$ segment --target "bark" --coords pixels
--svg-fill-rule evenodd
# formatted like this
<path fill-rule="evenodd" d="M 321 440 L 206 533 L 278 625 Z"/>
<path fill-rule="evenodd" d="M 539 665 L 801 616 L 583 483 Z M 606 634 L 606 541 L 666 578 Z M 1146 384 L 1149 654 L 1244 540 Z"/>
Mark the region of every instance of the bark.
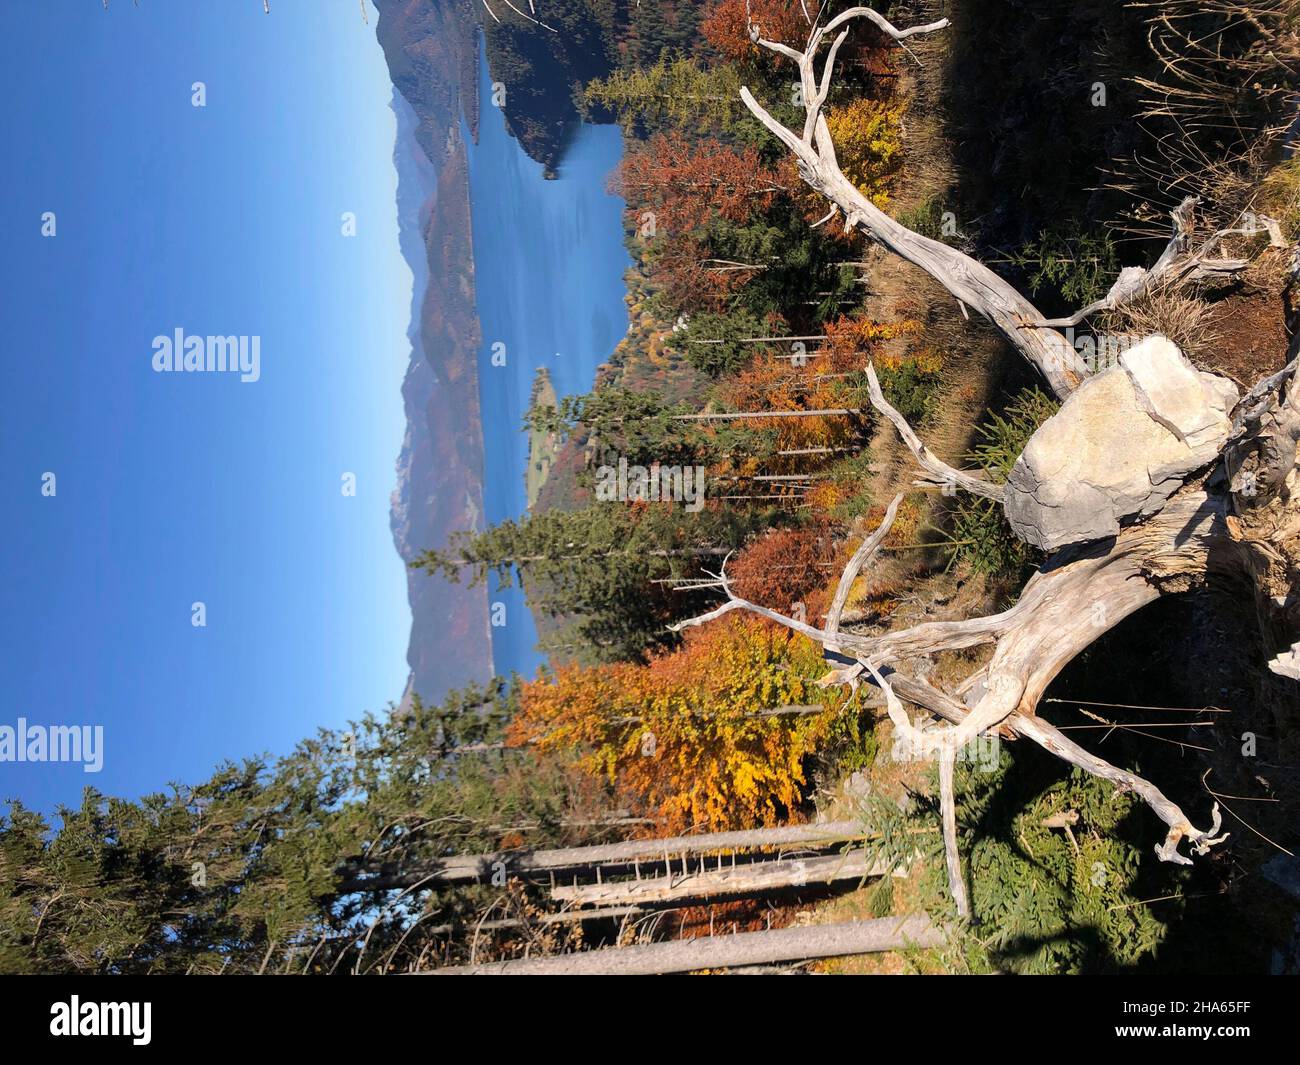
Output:
<path fill-rule="evenodd" d="M 377 870 L 368 877 L 353 873 L 338 886 L 341 893 L 409 887 L 422 881 L 447 883 L 489 881 L 499 867 L 512 876 L 524 876 L 561 870 L 590 869 L 603 864 L 629 864 L 639 861 L 660 861 L 669 856 L 677 858 L 717 851 L 800 845 L 823 845 L 863 838 L 868 834 L 857 821 L 839 821 L 745 831 L 723 832 L 658 839 L 634 840 L 611 844 L 526 852 L 500 852 L 489 854 L 451 856 L 439 862 L 411 870 Z"/>
<path fill-rule="evenodd" d="M 574 905 L 613 905 L 666 902 L 734 895 L 751 895 L 760 892 L 886 876 L 892 871 L 887 864 L 869 861 L 864 851 L 857 849 L 842 855 L 808 858 L 796 858 L 729 866 L 720 857 L 712 870 L 703 858 L 694 872 L 683 872 L 670 861 L 656 865 L 655 870 L 664 870 L 664 875 L 607 883 L 555 886 L 550 893 L 553 900 Z"/>
<path fill-rule="evenodd" d="M 908 916 L 766 931 L 592 951 L 547 958 L 514 960 L 429 970 L 416 975 L 650 975 L 767 964 L 899 950 L 942 947 L 948 940 L 945 931 L 923 916 Z"/>

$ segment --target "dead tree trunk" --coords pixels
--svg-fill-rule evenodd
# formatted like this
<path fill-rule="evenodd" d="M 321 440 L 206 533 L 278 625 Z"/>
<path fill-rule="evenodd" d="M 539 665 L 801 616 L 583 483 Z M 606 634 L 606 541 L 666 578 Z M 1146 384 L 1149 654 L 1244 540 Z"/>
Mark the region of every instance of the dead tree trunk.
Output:
<path fill-rule="evenodd" d="M 942 947 L 947 940 L 946 932 L 924 916 L 909 916 L 737 934 L 583 952 L 547 958 L 513 960 L 429 970 L 415 975 L 651 975 L 818 959 L 888 951 Z"/>
<path fill-rule="evenodd" d="M 850 562 L 823 629 L 735 596 L 723 571 L 716 575 L 728 599 L 717 609 L 678 626 L 701 624 L 737 608 L 756 612 L 816 640 L 843 663 L 822 680 L 856 686 L 868 678 L 882 688 L 895 729 L 921 752 L 948 761 L 963 744 L 991 729 L 1027 737 L 1057 756 L 1138 794 L 1168 826 L 1160 860 L 1189 863 L 1179 843 L 1200 854 L 1223 839 L 1217 804 L 1202 830 L 1154 785 L 1093 755 L 1035 716 L 1040 697 L 1066 664 L 1119 622 L 1158 597 L 1225 578 L 1254 586 L 1263 630 L 1277 656 L 1268 665 L 1280 676 L 1299 675 L 1300 491 L 1296 470 L 1300 423 L 1300 360 L 1294 343 L 1287 368 L 1258 383 L 1242 398 L 1231 381 L 1195 369 L 1164 337 L 1151 337 L 1121 357 L 1119 365 L 1094 374 L 1055 328 L 1123 304 L 1157 284 L 1167 286 L 1240 271 L 1248 261 L 1218 254 L 1219 245 L 1245 228 L 1222 230 L 1195 244 L 1195 200 L 1185 201 L 1173 214 L 1173 238 L 1152 269 L 1126 268 L 1104 299 L 1063 320 L 1048 321 L 1002 278 L 966 254 L 908 230 L 875 207 L 841 172 L 823 109 L 831 87 L 836 56 L 855 20 L 868 20 L 894 41 L 947 28 L 947 20 L 900 31 L 870 8 L 854 7 L 813 28 L 804 51 L 751 34 L 760 45 L 797 64 L 806 114 L 802 130 L 787 129 L 744 88 L 740 95 L 753 114 L 792 151 L 804 180 L 831 200 L 831 214 L 929 273 L 963 304 L 986 316 L 1037 370 L 1064 405 L 1032 437 L 1004 485 L 952 468 L 928 450 L 903 417 L 887 403 L 869 366 L 872 403 L 892 423 L 926 475 L 916 484 L 976 494 L 1000 504 L 1016 533 L 1049 556 L 1011 609 L 989 617 L 924 624 L 874 636 L 839 631 L 839 616 L 856 573 L 878 552 L 900 500 Z M 992 658 L 949 692 L 908 673 L 907 662 L 980 645 L 993 645 Z M 967 904 L 957 847 L 950 773 L 941 794 L 947 862 L 954 901 L 963 915 Z M 908 719 L 901 698 L 930 712 L 951 726 L 921 730 Z"/>
<path fill-rule="evenodd" d="M 553 900 L 574 905 L 613 905 L 667 902 L 735 895 L 750 895 L 760 892 L 888 876 L 892 868 L 886 863 L 869 861 L 864 851 L 859 849 L 842 855 L 757 862 L 728 866 L 720 857 L 712 870 L 703 859 L 696 870 L 680 873 L 669 870 L 665 875 L 606 883 L 555 886 L 550 893 Z"/>
<path fill-rule="evenodd" d="M 751 419 L 822 417 L 857 415 L 868 413 L 862 408 L 835 408 L 833 409 L 801 410 L 794 411 L 784 410 L 768 411 L 707 413 L 673 416 L 674 421 L 718 421 Z"/>
<path fill-rule="evenodd" d="M 416 884 L 487 881 L 499 870 L 513 876 L 548 873 L 557 870 L 589 869 L 604 864 L 629 864 L 639 861 L 651 862 L 722 851 L 803 845 L 824 845 L 864 838 L 868 833 L 857 821 L 839 821 L 765 829 L 712 833 L 656 839 L 632 840 L 619 843 L 548 850 L 450 856 L 427 866 L 399 871 L 380 869 L 366 875 L 349 875 L 339 886 L 340 893 L 405 888 Z"/>

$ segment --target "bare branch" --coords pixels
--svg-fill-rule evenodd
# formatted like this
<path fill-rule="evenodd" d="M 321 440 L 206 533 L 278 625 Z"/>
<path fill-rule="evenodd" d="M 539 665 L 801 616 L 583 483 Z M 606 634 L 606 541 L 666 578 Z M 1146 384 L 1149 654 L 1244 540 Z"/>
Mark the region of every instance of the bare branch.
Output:
<path fill-rule="evenodd" d="M 1205 854 L 1210 847 L 1226 840 L 1229 834 L 1218 835 L 1222 822 L 1218 804 L 1213 805 L 1210 828 L 1203 830 L 1195 829 L 1180 807 L 1167 798 L 1157 787 L 1136 774 L 1118 768 L 1080 747 L 1043 719 L 1017 715 L 1009 722 L 1014 732 L 1032 740 L 1056 756 L 1138 795 L 1169 828 L 1165 842 L 1154 849 L 1161 861 L 1189 865 L 1193 862 L 1176 849 L 1183 838 L 1187 839 L 1196 854 Z"/>
<path fill-rule="evenodd" d="M 801 136 L 778 121 L 756 100 L 747 87 L 741 88 L 741 99 L 754 116 L 795 155 L 802 180 L 829 198 L 843 212 L 846 229 L 862 228 L 869 237 L 921 268 L 945 286 L 964 308 L 971 307 L 994 323 L 1029 362 L 1038 368 L 1057 397 L 1064 399 L 1090 371 L 1074 348 L 1060 334 L 1048 329 L 1025 329 L 1023 324 L 1044 322 L 1044 316 L 1014 288 L 982 263 L 939 241 L 925 237 L 897 223 L 870 201 L 840 170 L 832 138 L 822 108 L 829 91 L 836 55 L 843 38 L 843 28 L 854 19 L 867 19 L 894 41 L 946 28 L 947 19 L 901 31 L 872 9 L 858 6 L 841 13 L 824 26 L 813 28 L 805 52 L 755 35 L 758 44 L 795 62 L 799 69 L 806 117 Z M 820 79 L 815 71 L 819 47 L 829 34 L 837 34 Z"/>
<path fill-rule="evenodd" d="M 861 544 L 842 573 L 832 604 L 826 616 L 824 630 L 827 635 L 833 638 L 838 631 L 842 613 L 852 586 L 863 566 L 875 556 L 893 524 L 899 507 L 906 495 L 900 492 L 892 500 L 881 523 Z M 840 648 L 833 642 L 828 642 L 827 648 L 837 652 Z"/>
<path fill-rule="evenodd" d="M 819 33 L 814 35 L 813 45 L 819 44 L 822 36 L 832 33 L 850 21 L 859 18 L 869 19 L 881 30 L 898 42 L 911 36 L 936 32 L 946 28 L 951 24 L 947 17 L 930 23 L 899 30 L 882 15 L 871 8 L 859 6 L 845 11 L 833 18 Z"/>
<path fill-rule="evenodd" d="M 1249 225 L 1216 231 L 1195 251 L 1190 250 L 1194 210 L 1200 200 L 1190 195 L 1172 212 L 1173 234 L 1157 262 L 1148 270 L 1138 267 L 1123 268 L 1106 296 L 1067 317 L 1024 323 L 1024 328 L 1046 328 L 1073 327 L 1094 314 L 1114 310 L 1163 285 L 1188 283 L 1215 276 L 1230 276 L 1243 270 L 1250 264 L 1250 260 L 1237 258 L 1210 258 L 1210 253 L 1225 238 L 1232 235 L 1254 235 L 1259 229 Z M 1277 223 L 1270 219 L 1261 219 L 1262 227 L 1269 233 L 1271 244 L 1280 239 Z"/>
<path fill-rule="evenodd" d="M 1008 716 L 1005 724 L 1008 734 L 1031 740 L 1061 759 L 1137 795 L 1169 828 L 1165 842 L 1155 849 L 1160 860 L 1180 864 L 1192 863 L 1176 849 L 1184 837 L 1191 843 L 1195 853 L 1204 854 L 1208 848 L 1225 840 L 1227 835 L 1217 835 L 1222 824 L 1217 805 L 1212 810 L 1210 827 L 1204 831 L 1194 828 L 1185 813 L 1155 786 L 1138 775 L 1119 768 L 1080 747 L 1049 723 L 1035 716 L 1018 712 Z M 924 681 L 895 674 L 890 679 L 890 685 L 909 700 L 951 721 L 957 722 L 967 711 L 961 703 Z"/>
<path fill-rule="evenodd" d="M 832 45 L 825 62 L 820 84 L 815 97 L 807 108 L 803 139 L 805 144 L 811 145 L 822 109 L 829 95 L 836 58 L 841 47 L 848 36 L 849 31 L 846 29 L 841 32 Z M 807 69 L 811 72 L 812 68 L 810 63 Z"/>
<path fill-rule="evenodd" d="M 1169 836 L 1158 852 L 1163 861 L 1186 862 L 1176 849 L 1181 838 L 1190 839 L 1197 854 L 1219 841 L 1217 821 L 1205 831 L 1194 829 L 1182 811 L 1150 783 L 1083 750 L 1034 715 L 1040 697 L 1064 667 L 1097 638 L 1142 607 L 1160 597 L 1168 586 L 1162 579 L 1208 572 L 1213 552 L 1216 566 L 1233 567 L 1236 553 L 1225 522 L 1227 499 L 1197 490 L 1183 490 L 1145 524 L 1127 527 L 1105 548 L 1085 544 L 1058 552 L 1050 565 L 1030 579 L 1016 604 L 1002 613 L 974 619 L 928 622 L 905 630 L 876 636 L 838 632 L 838 622 L 822 630 L 737 597 L 724 585 L 729 600 L 707 614 L 675 625 L 679 631 L 743 608 L 816 640 L 827 649 L 853 655 L 858 664 L 822 680 L 852 683 L 867 670 L 885 695 L 888 717 L 920 754 L 956 752 L 978 735 L 997 728 L 1034 740 L 1063 759 L 1136 792 L 1169 827 Z M 877 663 L 967 648 L 991 641 L 996 644 L 992 658 L 963 685 L 964 702 L 920 680 L 884 670 Z M 950 722 L 953 728 L 920 730 L 908 718 L 900 696 Z"/>
<path fill-rule="evenodd" d="M 902 439 L 916 458 L 919 464 L 931 475 L 931 479 L 914 482 L 917 486 L 956 488 L 1002 503 L 1004 495 L 1002 487 L 991 483 L 981 477 L 955 469 L 942 461 L 926 447 L 904 418 L 885 398 L 873 365 L 869 362 L 866 368 L 871 403 L 893 423 Z"/>
<path fill-rule="evenodd" d="M 964 919 L 970 917 L 970 906 L 962 873 L 956 825 L 954 776 L 955 752 L 948 749 L 940 754 L 939 769 L 942 828 L 950 890 L 959 916 Z"/>

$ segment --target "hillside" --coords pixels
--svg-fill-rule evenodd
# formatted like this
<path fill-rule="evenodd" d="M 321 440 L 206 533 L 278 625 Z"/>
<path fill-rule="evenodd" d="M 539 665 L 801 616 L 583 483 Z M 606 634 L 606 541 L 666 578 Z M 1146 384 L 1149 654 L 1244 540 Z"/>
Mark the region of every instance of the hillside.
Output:
<path fill-rule="evenodd" d="M 392 529 L 399 555 L 409 563 L 431 544 L 443 544 L 454 530 L 480 527 L 482 512 L 482 453 L 476 361 L 480 337 L 475 308 L 467 161 L 461 135 L 462 115 L 472 131 L 477 109 L 473 27 L 464 22 L 469 4 L 453 0 L 433 5 L 412 2 L 380 4 L 379 35 L 397 94 L 399 205 L 403 251 L 416 281 L 411 331 L 412 359 L 402 388 L 408 427 L 398 465 L 399 484 L 392 502 Z M 488 679 L 493 673 L 485 591 L 412 570 L 407 574 L 413 621 L 407 657 L 412 671 L 406 694 L 439 701 L 449 690 Z"/>

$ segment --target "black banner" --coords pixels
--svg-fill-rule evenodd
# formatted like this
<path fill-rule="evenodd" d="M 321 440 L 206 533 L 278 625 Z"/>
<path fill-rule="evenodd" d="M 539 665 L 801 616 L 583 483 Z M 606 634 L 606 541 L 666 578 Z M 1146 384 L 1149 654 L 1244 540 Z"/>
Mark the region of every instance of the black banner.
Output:
<path fill-rule="evenodd" d="M 542 1050 L 569 1025 L 581 1031 L 585 1041 L 605 1033 L 627 1035 L 627 1015 L 599 1004 L 610 994 L 576 997 L 573 988 L 535 980 L 526 986 L 402 977 L 384 980 L 218 977 L 196 979 L 5 977 L 0 1005 L 7 1045 L 42 1045 L 112 1043 L 126 1053 L 191 1051 L 207 1039 L 245 1039 L 262 1049 L 325 1050 L 372 1049 L 378 1041 L 428 1036 L 526 1040 L 531 1051 Z M 928 1050 L 968 1047 L 983 1027 L 999 1039 L 1043 1040 L 1042 1045 L 1080 1050 L 1125 1043 L 1181 1050 L 1193 1042 L 1230 1053 L 1235 1045 L 1286 1037 L 1294 1016 L 1294 985 L 1284 981 L 1229 977 L 1188 980 L 951 978 L 941 987 L 907 977 L 873 977 L 867 981 L 818 981 L 795 998 L 805 1019 L 849 1021 L 855 1041 L 920 1039 Z M 709 996 L 720 1031 L 743 1038 L 782 1025 L 779 1013 L 753 1014 L 754 983 L 745 979 L 710 983 Z M 681 992 L 642 983 L 635 991 L 623 990 L 631 1016 L 659 1015 L 663 1034 L 700 1029 L 699 1005 L 683 1014 Z"/>

